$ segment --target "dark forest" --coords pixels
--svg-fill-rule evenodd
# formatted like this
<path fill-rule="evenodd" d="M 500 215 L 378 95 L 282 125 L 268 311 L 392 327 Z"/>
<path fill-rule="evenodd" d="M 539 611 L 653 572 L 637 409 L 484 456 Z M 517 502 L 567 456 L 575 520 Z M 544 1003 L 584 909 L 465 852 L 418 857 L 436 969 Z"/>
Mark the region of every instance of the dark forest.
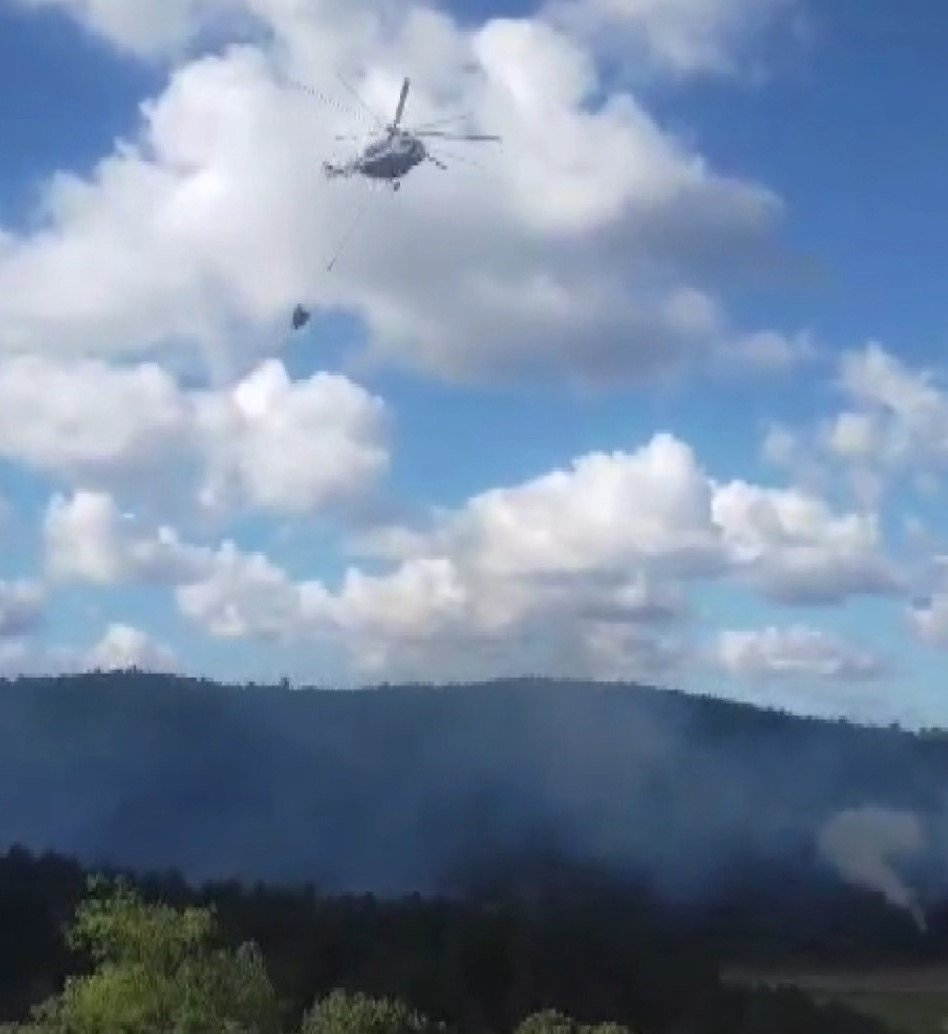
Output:
<path fill-rule="evenodd" d="M 287 1028 L 296 1029 L 311 1005 L 337 988 L 396 998 L 426 1017 L 467 1034 L 506 1034 L 532 1013 L 553 1008 L 583 1024 L 617 1022 L 643 1034 L 878 1029 L 874 1021 L 833 1006 L 822 1011 L 799 991 L 737 988 L 721 980 L 724 968 L 736 965 L 893 966 L 948 961 L 948 896 L 941 864 L 948 743 L 942 735 L 824 722 L 642 687 L 524 680 L 458 687 L 384 687 L 359 693 L 232 686 L 132 673 L 6 682 L 0 690 L 0 863 L 0 1017 L 20 1023 L 86 964 L 62 939 L 93 871 L 126 875 L 149 901 L 213 907 L 226 943 L 254 942 L 264 955 Z M 876 851 L 882 879 L 849 865 L 846 837 L 854 831 L 856 852 Z M 898 852 L 888 834 L 908 821 L 924 832 L 916 850 Z"/>

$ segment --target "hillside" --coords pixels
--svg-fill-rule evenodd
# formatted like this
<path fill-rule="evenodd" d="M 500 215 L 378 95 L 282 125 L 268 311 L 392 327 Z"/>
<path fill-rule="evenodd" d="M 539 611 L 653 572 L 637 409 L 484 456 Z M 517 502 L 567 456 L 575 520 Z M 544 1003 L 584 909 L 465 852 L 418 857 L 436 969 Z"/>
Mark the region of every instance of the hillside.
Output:
<path fill-rule="evenodd" d="M 925 901 L 940 900 L 946 887 L 942 868 L 948 741 L 901 732 L 801 719 L 730 703 L 637 687 L 523 680 L 453 688 L 391 687 L 358 693 L 221 686 L 170 677 L 131 673 L 13 681 L 0 684 L 0 845 L 59 850 L 90 863 L 109 862 L 146 870 L 176 868 L 192 879 L 233 878 L 315 883 L 328 890 L 372 890 L 381 894 L 442 890 L 481 878 L 505 858 L 541 851 L 639 878 L 676 900 L 696 900 L 776 870 L 838 881 L 841 863 L 818 848 L 825 825 L 848 809 L 876 808 L 878 851 L 886 855 L 888 818 L 909 816 L 925 834 L 899 864 L 899 873 Z"/>

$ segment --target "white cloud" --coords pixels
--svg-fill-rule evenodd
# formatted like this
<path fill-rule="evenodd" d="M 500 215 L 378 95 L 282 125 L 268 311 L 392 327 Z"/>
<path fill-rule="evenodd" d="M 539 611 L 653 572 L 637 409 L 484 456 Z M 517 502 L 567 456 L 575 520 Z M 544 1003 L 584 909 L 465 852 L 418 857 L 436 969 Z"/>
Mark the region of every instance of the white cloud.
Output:
<path fill-rule="evenodd" d="M 847 397 L 861 407 L 857 412 L 846 412 L 837 418 L 829 433 L 829 444 L 835 455 L 886 464 L 915 464 L 948 459 L 948 395 L 939 386 L 932 372 L 913 369 L 875 343 L 871 343 L 861 352 L 849 353 L 841 360 L 840 383 Z"/>
<path fill-rule="evenodd" d="M 99 641 L 87 649 L 65 646 L 50 646 L 36 636 L 26 635 L 8 639 L 0 638 L 0 676 L 5 677 L 76 674 L 94 670 L 107 671 L 137 668 L 141 670 L 171 672 L 179 669 L 173 651 L 155 641 L 145 633 L 126 624 L 116 623 L 109 626 Z"/>
<path fill-rule="evenodd" d="M 346 644 L 357 667 L 370 670 L 454 673 L 522 665 L 532 671 L 627 674 L 669 669 L 678 658 L 674 643 L 649 631 L 674 622 L 685 610 L 682 594 L 666 573 L 704 570 L 714 546 L 707 532 L 707 486 L 698 478 L 688 449 L 664 437 L 632 457 L 589 457 L 568 474 L 551 475 L 515 489 L 484 494 L 430 532 L 406 537 L 419 548 L 419 556 L 403 556 L 388 573 L 374 574 L 350 568 L 336 594 L 317 582 L 299 583 L 260 554 L 246 554 L 227 542 L 217 550 L 184 544 L 170 528 L 148 533 L 122 517 L 110 496 L 87 492 L 52 500 L 46 519 L 47 561 L 52 578 L 109 584 L 144 581 L 173 587 L 180 612 L 214 636 L 281 640 L 326 639 Z M 651 505 L 638 503 L 648 489 Z"/>
<path fill-rule="evenodd" d="M 225 35 L 227 28 L 245 30 L 254 27 L 290 34 L 295 26 L 310 24 L 317 18 L 329 25 L 356 27 L 355 23 L 381 19 L 399 8 L 401 0 L 303 0 L 204 0 L 42 0 L 18 0 L 22 5 L 38 9 L 59 8 L 68 13 L 87 29 L 119 47 L 147 60 L 162 57 L 180 58 L 189 45 L 198 44 L 210 29 Z"/>
<path fill-rule="evenodd" d="M 879 509 L 886 495 L 899 486 L 930 497 L 936 490 L 948 462 L 948 394 L 935 371 L 911 366 L 872 341 L 863 349 L 844 353 L 839 362 L 837 386 L 846 401 L 843 408 L 808 429 L 769 428 L 762 448 L 765 459 L 790 473 L 798 484 L 837 490 L 843 486 L 864 509 Z"/>
<path fill-rule="evenodd" d="M 681 75 L 700 73 L 732 74 L 745 66 L 749 54 L 765 32 L 781 22 L 798 29 L 801 4 L 794 0 L 553 0 L 541 8 L 541 18 L 613 50 L 620 44 L 628 58 L 646 59 L 655 70 Z M 377 28 L 404 11 L 404 5 L 388 0 L 314 0 L 302 4 L 287 0 L 113 0 L 20 0 L 25 6 L 62 8 L 92 31 L 125 49 L 145 57 L 167 54 L 176 55 L 209 27 L 254 22 L 284 37 L 312 26 L 317 20 L 337 31 L 344 25 L 352 34 L 360 21 Z"/>
<path fill-rule="evenodd" d="M 778 335 L 752 336 L 733 326 L 715 293 L 715 272 L 754 254 L 760 262 L 781 209 L 778 198 L 758 185 L 716 174 L 702 157 L 660 127 L 631 95 L 613 95 L 594 110 L 586 104 L 597 75 L 591 52 L 541 19 L 495 19 L 474 30 L 460 29 L 446 13 L 409 6 L 394 23 L 369 4 L 370 17 L 360 19 L 331 3 L 297 10 L 274 1 L 268 8 L 280 46 L 244 46 L 176 68 L 164 93 L 146 108 L 140 140 L 123 144 L 86 179 L 60 174 L 48 186 L 42 229 L 6 238 L 0 253 L 0 349 L 31 352 L 41 347 L 72 353 L 116 354 L 196 344 L 217 362 L 244 370 L 249 357 L 271 353 L 282 340 L 289 307 L 303 298 L 319 308 L 348 310 L 366 321 L 373 356 L 455 379 L 560 376 L 589 380 L 642 378 L 717 354 L 735 341 L 751 341 L 754 364 L 793 348 Z M 474 110 L 476 121 L 505 135 L 503 148 L 478 151 L 485 168 L 417 169 L 399 196 L 377 195 L 362 233 L 332 275 L 324 265 L 368 190 L 363 183 L 325 183 L 319 161 L 339 148 L 332 135 L 352 126 L 334 110 L 277 84 L 275 65 L 300 76 L 349 62 L 354 52 L 369 70 L 358 81 L 374 105 L 390 110 L 403 69 L 415 69 L 408 120 L 463 106 Z M 49 283 L 56 283 L 56 305 L 49 305 Z M 479 74 L 458 71 L 473 62 Z"/>
<path fill-rule="evenodd" d="M 810 334 L 803 333 L 790 337 L 770 331 L 738 336 L 722 345 L 719 350 L 721 363 L 740 370 L 751 369 L 785 375 L 803 363 L 813 361 L 820 354 Z"/>
<path fill-rule="evenodd" d="M 135 487 L 139 493 L 189 491 L 209 507 L 233 506 L 302 513 L 350 503 L 366 492 L 388 466 L 387 419 L 384 403 L 342 375 L 321 373 L 293 382 L 280 361 L 266 361 L 229 388 L 187 392 L 158 365 L 113 366 L 98 360 L 64 361 L 36 356 L 0 358 L 0 455 L 73 484 L 107 489 Z"/>
<path fill-rule="evenodd" d="M 909 425 L 944 431 L 945 396 L 936 385 L 932 372 L 913 370 L 876 342 L 870 342 L 863 351 L 847 353 L 842 359 L 840 379 L 844 389 L 853 399 L 877 406 L 901 417 Z"/>
<path fill-rule="evenodd" d="M 47 570 L 53 581 L 73 581 L 107 585 L 138 581 L 160 584 L 174 584 L 206 569 L 210 553 L 207 549 L 183 544 L 174 530 L 163 526 L 153 535 L 137 535 L 132 519 L 121 514 L 113 498 L 105 493 L 82 491 L 69 498 L 55 496 L 48 507 L 44 524 Z"/>
<path fill-rule="evenodd" d="M 140 670 L 168 672 L 177 669 L 177 661 L 172 651 L 156 642 L 147 634 L 136 628 L 119 623 L 109 625 L 101 640 L 86 654 L 84 667 L 89 670 L 128 670 L 135 668 Z"/>
<path fill-rule="evenodd" d="M 712 488 L 689 447 L 669 434 L 659 434 L 635 453 L 593 453 L 576 460 L 571 470 L 554 472 L 512 488 L 491 490 L 473 498 L 440 532 L 440 544 L 475 558 L 480 568 L 502 575 L 609 571 L 652 561 L 675 573 L 700 572 L 722 564 L 721 543 L 712 525 Z"/>
<path fill-rule="evenodd" d="M 791 469 L 795 467 L 798 461 L 800 453 L 800 445 L 797 433 L 789 428 L 779 424 L 772 424 L 766 431 L 761 451 L 765 460 L 773 465 L 778 467 Z"/>
<path fill-rule="evenodd" d="M 379 666 L 393 663 L 405 649 L 415 656 L 423 643 L 433 651 L 472 650 L 477 639 L 504 639 L 523 656 L 545 634 L 548 664 L 555 655 L 559 671 L 588 662 L 588 669 L 614 674 L 618 647 L 624 643 L 629 656 L 650 657 L 648 667 L 654 670 L 662 658 L 680 664 L 685 657 L 672 639 L 656 637 L 655 626 L 685 613 L 682 580 L 698 578 L 737 578 L 785 604 L 835 603 L 863 593 L 900 593 L 899 570 L 884 556 L 875 519 L 869 514 L 836 514 L 819 499 L 791 490 L 769 490 L 737 482 L 718 487 L 698 465 L 689 447 L 668 435 L 660 435 L 635 453 L 595 454 L 579 459 L 570 467 L 515 487 L 484 492 L 456 512 L 443 515 L 431 533 L 397 536 L 387 543 L 403 549 L 403 560 L 390 574 L 370 576 L 351 571 L 333 602 L 334 612 L 362 659 L 371 655 Z"/>
<path fill-rule="evenodd" d="M 42 588 L 34 582 L 25 581 L 11 582 L 0 581 L 0 640 L 14 639 L 33 632 L 41 622 L 43 614 L 44 595 Z"/>
<path fill-rule="evenodd" d="M 303 625 L 305 592 L 261 554 L 241 552 L 232 542 L 225 542 L 217 549 L 183 542 L 175 530 L 163 525 L 153 532 L 143 530 L 133 518 L 121 514 L 114 499 L 106 493 L 78 492 L 72 498 L 54 497 L 47 510 L 44 527 L 47 572 L 54 583 L 84 582 L 103 586 L 142 583 L 173 588 L 182 613 L 218 637 L 267 637 L 289 639 L 298 636 Z"/>
<path fill-rule="evenodd" d="M 911 366 L 873 341 L 863 349 L 844 353 L 839 360 L 837 386 L 845 401 L 843 408 L 808 428 L 769 427 L 762 447 L 765 460 L 791 474 L 796 483 L 823 491 L 846 490 L 864 510 L 878 510 L 885 499 L 904 489 L 929 497 L 937 493 L 948 462 L 948 392 L 936 371 Z"/>
<path fill-rule="evenodd" d="M 686 587 L 694 578 L 740 579 L 766 594 L 789 603 L 841 601 L 855 594 L 898 591 L 897 572 L 882 554 L 871 516 L 834 514 L 823 502 L 790 490 L 776 491 L 743 484 L 715 485 L 683 442 L 660 434 L 636 452 L 585 455 L 566 468 L 512 487 L 484 491 L 456 510 L 438 515 L 429 529 L 401 529 L 379 536 L 388 570 L 349 569 L 335 590 L 318 581 L 298 581 L 260 554 L 246 554 L 230 543 L 216 549 L 186 545 L 169 529 L 146 535 L 120 520 L 112 500 L 88 495 L 53 502 L 47 520 L 49 564 L 58 576 L 103 581 L 151 580 L 173 587 L 181 613 L 214 636 L 285 641 L 323 640 L 344 646 L 359 670 L 429 676 L 511 671 L 637 677 L 673 672 L 688 656 L 676 626 L 688 612 Z"/>
<path fill-rule="evenodd" d="M 311 512 L 358 496 L 388 468 L 385 404 L 343 376 L 321 372 L 302 382 L 291 382 L 282 363 L 272 360 L 261 365 L 227 394 L 207 394 L 199 400 L 197 420 L 212 457 L 212 475 L 204 490 L 204 500 L 214 506 L 229 500 L 273 510 Z"/>
<path fill-rule="evenodd" d="M 59 7 L 68 11 L 90 30 L 123 48 L 147 56 L 180 50 L 207 20 L 233 6 L 228 0 L 100 0 L 19 0 L 23 4 L 37 8 Z"/>
<path fill-rule="evenodd" d="M 60 496 L 54 497 L 47 510 L 44 527 L 47 569 L 54 579 L 86 581 L 95 584 L 111 584 L 121 579 L 128 564 L 127 549 L 121 540 L 120 515 L 111 498 L 105 494 L 82 492 L 69 501 Z"/>
<path fill-rule="evenodd" d="M 682 670 L 688 659 L 688 651 L 675 636 L 660 635 L 640 627 L 611 623 L 593 623 L 584 628 L 577 644 L 567 643 L 559 662 L 560 666 L 558 672 L 570 676 L 610 680 L 651 679 L 666 683 Z"/>
<path fill-rule="evenodd" d="M 357 671 L 388 676 L 461 678 L 494 674 L 524 673 L 603 678 L 666 678 L 681 665 L 684 654 L 674 635 L 658 630 L 676 615 L 638 606 L 638 589 L 623 586 L 618 572 L 601 587 L 589 578 L 569 578 L 562 582 L 504 577 L 478 570 L 467 558 L 428 557 L 406 561 L 386 575 L 368 575 L 352 569 L 337 594 L 328 595 L 322 586 L 303 586 L 305 628 L 344 643 Z M 624 596 L 633 596 L 633 605 L 622 608 Z"/>
<path fill-rule="evenodd" d="M 831 452 L 842 460 L 858 462 L 872 461 L 879 456 L 884 444 L 884 433 L 877 415 L 872 413 L 844 412 L 838 415 L 827 431 L 827 444 Z"/>
<path fill-rule="evenodd" d="M 767 596 L 782 603 L 819 604 L 838 602 L 854 595 L 897 595 L 905 591 L 904 578 L 897 566 L 884 555 L 878 516 L 872 513 L 835 514 L 823 500 L 796 489 L 766 489 L 737 480 L 718 489 L 714 501 L 714 519 L 727 543 L 735 571 L 758 587 Z"/>
<path fill-rule="evenodd" d="M 816 448 L 806 429 L 799 427 L 790 428 L 776 421 L 768 425 L 761 446 L 761 457 L 769 465 L 779 470 L 788 481 L 802 491 L 819 496 L 832 492 L 839 485 L 838 475 L 826 461 L 822 449 Z M 859 502 L 864 508 L 873 509 L 878 501 L 859 496 Z"/>
<path fill-rule="evenodd" d="M 299 638 L 304 632 L 307 615 L 306 606 L 307 596 L 306 587 L 295 584 L 286 573 L 261 554 L 244 554 L 229 542 L 214 554 L 207 556 L 204 569 L 180 584 L 176 590 L 178 606 L 183 614 L 215 636 L 223 638 L 259 638 L 288 641 Z M 316 586 L 313 591 L 319 596 L 323 591 Z"/>
<path fill-rule="evenodd" d="M 698 73 L 733 74 L 744 68 L 751 45 L 780 18 L 798 10 L 800 5 L 791 0 L 553 0 L 548 5 L 549 16 L 577 31 L 589 35 L 611 54 L 621 54 L 630 64 L 645 58 L 658 70 L 685 76 Z"/>
<path fill-rule="evenodd" d="M 137 468 L 146 470 L 167 459 L 169 452 L 179 456 L 190 418 L 188 401 L 172 377 L 152 362 L 133 367 L 110 366 L 100 361 L 62 362 L 37 355 L 0 358 L 0 455 L 41 471 L 60 472 L 72 478 L 95 479 L 104 475 L 114 476 Z"/>
<path fill-rule="evenodd" d="M 785 628 L 769 627 L 760 631 L 727 630 L 720 633 L 716 650 L 718 662 L 728 674 L 741 679 L 762 680 L 785 678 L 854 681 L 876 678 L 886 671 L 886 663 L 874 653 L 831 636 L 824 632 L 801 625 Z"/>

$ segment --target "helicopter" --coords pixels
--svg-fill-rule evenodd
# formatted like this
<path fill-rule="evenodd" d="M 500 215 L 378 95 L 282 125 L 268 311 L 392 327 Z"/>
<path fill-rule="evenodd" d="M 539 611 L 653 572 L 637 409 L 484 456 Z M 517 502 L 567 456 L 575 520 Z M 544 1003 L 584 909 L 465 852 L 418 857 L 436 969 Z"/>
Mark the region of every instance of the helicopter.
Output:
<path fill-rule="evenodd" d="M 410 86 L 410 79 L 404 78 L 393 121 L 387 125 L 355 95 L 361 105 L 368 112 L 379 127 L 376 139 L 363 148 L 361 153 L 349 161 L 341 164 L 325 161 L 323 165 L 324 174 L 329 179 L 361 175 L 371 180 L 391 183 L 393 191 L 399 191 L 403 176 L 426 160 L 444 171 L 449 167 L 428 149 L 423 139 L 432 138 L 459 141 L 500 142 L 501 138 L 496 135 L 475 133 L 455 133 L 430 126 L 402 129 L 401 122 Z M 353 136 L 336 136 L 340 140 L 361 139 Z"/>

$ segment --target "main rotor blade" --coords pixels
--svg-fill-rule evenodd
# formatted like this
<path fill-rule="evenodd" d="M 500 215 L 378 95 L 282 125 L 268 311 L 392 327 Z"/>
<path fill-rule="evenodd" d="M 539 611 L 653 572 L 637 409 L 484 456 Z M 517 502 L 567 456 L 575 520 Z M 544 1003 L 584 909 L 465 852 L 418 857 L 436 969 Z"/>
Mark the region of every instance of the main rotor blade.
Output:
<path fill-rule="evenodd" d="M 454 162 L 458 162 L 481 169 L 486 168 L 482 164 L 469 158 L 459 155 L 439 150 L 439 154 Z M 429 158 L 434 160 L 429 151 Z"/>
<path fill-rule="evenodd" d="M 435 165 L 440 169 L 445 171 L 449 168 L 443 162 L 429 153 L 426 157 L 428 161 Z"/>
<path fill-rule="evenodd" d="M 314 98 L 344 114 L 352 116 L 356 116 L 360 119 L 364 119 L 364 114 L 360 111 L 341 105 L 337 101 L 306 84 L 295 80 L 287 80 L 285 84 L 292 88 L 299 90 L 308 94 Z"/>
<path fill-rule="evenodd" d="M 412 132 L 425 131 L 438 129 L 453 122 L 458 122 L 464 120 L 472 120 L 472 112 L 463 112 L 457 114 L 445 116 L 432 121 L 419 124 L 412 129 Z"/>
<path fill-rule="evenodd" d="M 419 137 L 437 138 L 460 141 L 484 141 L 501 142 L 501 136 L 482 134 L 459 134 L 435 130 L 426 131 L 417 131 L 413 134 Z"/>
<path fill-rule="evenodd" d="M 346 89 L 354 98 L 368 115 L 372 118 L 379 128 L 384 128 L 384 120 L 368 106 L 355 89 L 337 70 L 336 75 L 339 80 Z"/>
<path fill-rule="evenodd" d="M 403 82 L 396 110 L 393 127 L 397 128 L 402 118 L 410 84 L 410 80 L 406 77 Z"/>

